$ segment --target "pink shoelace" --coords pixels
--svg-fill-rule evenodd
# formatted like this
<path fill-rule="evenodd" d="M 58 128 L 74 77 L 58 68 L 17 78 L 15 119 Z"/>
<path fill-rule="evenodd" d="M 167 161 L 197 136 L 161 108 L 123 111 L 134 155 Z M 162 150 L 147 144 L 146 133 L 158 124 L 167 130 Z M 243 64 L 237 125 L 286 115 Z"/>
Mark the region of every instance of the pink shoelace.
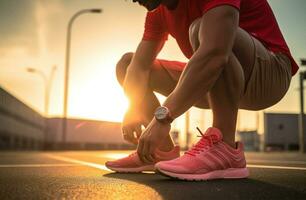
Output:
<path fill-rule="evenodd" d="M 201 134 L 200 136 L 198 135 L 197 137 L 201 137 L 200 141 L 192 147 L 189 151 L 185 152 L 185 154 L 188 154 L 194 156 L 202 151 L 207 150 L 213 146 L 213 144 L 217 142 L 217 139 L 215 135 L 211 135 L 203 134 L 201 130 L 197 127 L 196 127 L 200 134 Z"/>

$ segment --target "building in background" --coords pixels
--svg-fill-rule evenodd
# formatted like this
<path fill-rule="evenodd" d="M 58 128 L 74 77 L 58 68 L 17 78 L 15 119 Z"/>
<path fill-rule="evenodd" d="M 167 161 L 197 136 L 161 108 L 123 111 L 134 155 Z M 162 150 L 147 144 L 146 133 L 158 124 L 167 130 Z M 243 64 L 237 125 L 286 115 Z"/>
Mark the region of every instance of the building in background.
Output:
<path fill-rule="evenodd" d="M 244 145 L 245 152 L 246 151 L 259 151 L 260 149 L 260 136 L 257 132 L 256 130 L 252 131 L 238 131 L 236 136 L 238 141 L 241 141 Z"/>
<path fill-rule="evenodd" d="M 42 149 L 45 139 L 45 128 L 46 122 L 45 118 L 29 107 L 20 101 L 15 97 L 0 87 L 0 149 Z"/>
<path fill-rule="evenodd" d="M 265 113 L 264 116 L 264 137 L 263 142 L 264 150 L 270 151 L 271 150 L 298 150 L 299 145 L 298 128 L 298 114 L 275 113 Z"/>

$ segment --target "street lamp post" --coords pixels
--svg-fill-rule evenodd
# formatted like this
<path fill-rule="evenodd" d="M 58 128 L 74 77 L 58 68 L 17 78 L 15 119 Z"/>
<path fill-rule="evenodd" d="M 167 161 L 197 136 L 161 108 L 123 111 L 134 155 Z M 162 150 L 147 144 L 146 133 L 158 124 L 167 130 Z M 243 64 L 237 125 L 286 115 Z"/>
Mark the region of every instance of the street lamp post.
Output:
<path fill-rule="evenodd" d="M 64 103 L 63 108 L 64 106 L 63 116 L 62 135 L 62 142 L 64 143 L 66 142 L 67 120 L 68 101 L 69 85 L 69 77 L 70 53 L 71 39 L 71 35 L 72 27 L 73 23 L 77 17 L 83 14 L 90 13 L 101 13 L 102 11 L 102 9 L 83 9 L 85 10 L 81 10 L 74 14 L 69 21 L 67 29 L 66 48 L 65 67 L 65 71 L 64 90 Z"/>
<path fill-rule="evenodd" d="M 306 71 L 302 71 L 299 73 L 299 77 L 300 95 L 300 106 L 299 123 L 299 149 L 301 153 L 306 153 L 305 144 L 305 137 L 304 133 L 305 129 L 304 114 L 304 89 L 303 82 L 305 78 L 306 80 Z M 306 59 L 301 59 L 301 66 L 306 66 Z"/>
<path fill-rule="evenodd" d="M 30 73 L 35 73 L 42 77 L 44 82 L 45 87 L 44 92 L 45 92 L 44 97 L 44 110 L 45 120 L 44 134 L 45 140 L 47 140 L 48 128 L 48 117 L 49 111 L 49 102 L 51 87 L 53 78 L 56 68 L 56 66 L 53 66 L 51 72 L 48 79 L 47 75 L 44 72 L 35 68 L 28 67 L 26 70 Z"/>
<path fill-rule="evenodd" d="M 56 66 L 53 66 L 51 72 L 48 79 L 47 75 L 44 72 L 35 68 L 29 67 L 25 70 L 30 73 L 35 73 L 42 77 L 42 78 L 44 82 L 45 87 L 44 92 L 45 92 L 44 97 L 44 114 L 47 119 L 49 112 L 49 102 L 51 86 L 52 81 L 56 68 Z"/>

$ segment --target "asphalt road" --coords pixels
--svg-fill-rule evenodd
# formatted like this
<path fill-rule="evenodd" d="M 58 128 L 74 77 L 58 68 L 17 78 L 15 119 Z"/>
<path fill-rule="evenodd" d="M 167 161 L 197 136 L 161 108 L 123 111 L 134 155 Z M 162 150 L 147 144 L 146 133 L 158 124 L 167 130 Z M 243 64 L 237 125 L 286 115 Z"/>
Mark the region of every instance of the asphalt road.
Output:
<path fill-rule="evenodd" d="M 0 199 L 87 199 L 131 199 L 135 200 L 158 199 L 192 199 L 279 199 L 306 199 L 306 155 L 302 155 L 294 153 L 247 153 L 248 166 L 251 174 L 248 179 L 238 180 L 217 180 L 201 182 L 190 182 L 174 180 L 152 173 L 134 174 L 125 174 L 113 173 L 107 170 L 104 165 L 105 161 L 118 158 L 125 155 L 130 152 L 122 151 L 75 151 L 72 152 L 0 152 Z"/>

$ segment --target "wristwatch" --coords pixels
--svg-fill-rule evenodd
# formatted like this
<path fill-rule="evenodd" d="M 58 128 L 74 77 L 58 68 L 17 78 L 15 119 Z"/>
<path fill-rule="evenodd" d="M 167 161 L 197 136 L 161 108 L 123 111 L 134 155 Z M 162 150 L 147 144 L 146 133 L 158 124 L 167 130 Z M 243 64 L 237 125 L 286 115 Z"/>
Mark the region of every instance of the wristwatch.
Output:
<path fill-rule="evenodd" d="M 155 111 L 154 115 L 156 120 L 162 123 L 168 124 L 172 123 L 173 119 L 174 120 L 171 115 L 170 111 L 167 107 L 163 106 L 159 106 Z"/>

